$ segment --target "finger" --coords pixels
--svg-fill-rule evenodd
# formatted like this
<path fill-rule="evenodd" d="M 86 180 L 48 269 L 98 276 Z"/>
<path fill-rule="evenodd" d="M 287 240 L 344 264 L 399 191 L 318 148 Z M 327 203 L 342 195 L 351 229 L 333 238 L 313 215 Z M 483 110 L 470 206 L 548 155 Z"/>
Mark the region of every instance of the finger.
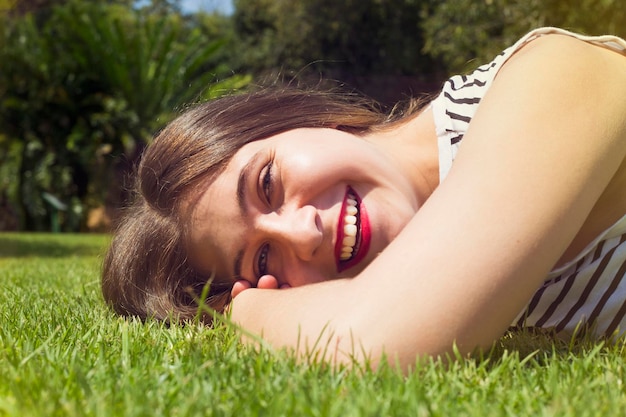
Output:
<path fill-rule="evenodd" d="M 232 290 L 231 288 L 231 297 L 234 298 L 243 291 L 252 287 L 252 285 L 246 280 L 239 280 L 234 283 Z"/>
<path fill-rule="evenodd" d="M 272 275 L 264 275 L 259 278 L 259 279 L 257 283 L 257 288 L 262 289 L 278 289 L 279 285 L 277 279 Z"/>

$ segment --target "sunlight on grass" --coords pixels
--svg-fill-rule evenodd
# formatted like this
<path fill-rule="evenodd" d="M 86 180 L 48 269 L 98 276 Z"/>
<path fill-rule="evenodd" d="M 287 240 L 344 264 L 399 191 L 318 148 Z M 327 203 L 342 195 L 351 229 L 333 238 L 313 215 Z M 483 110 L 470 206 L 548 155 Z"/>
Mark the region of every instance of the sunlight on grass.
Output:
<path fill-rule="evenodd" d="M 335 369 L 317 363 L 297 363 L 288 353 L 255 351 L 239 344 L 235 332 L 227 326 L 220 325 L 213 329 L 199 326 L 168 326 L 155 322 L 142 323 L 117 317 L 104 306 L 99 290 L 99 270 L 108 237 L 100 235 L 38 235 L 0 234 L 0 415 L 19 416 L 357 416 L 488 416 L 502 415 L 619 416 L 626 408 L 626 394 L 624 386 L 624 345 L 585 341 L 572 344 L 555 341 L 545 335 L 527 332 L 505 336 L 487 357 L 455 361 L 447 365 L 429 358 L 416 363 L 415 368 L 407 377 L 388 365 L 376 371 Z"/>

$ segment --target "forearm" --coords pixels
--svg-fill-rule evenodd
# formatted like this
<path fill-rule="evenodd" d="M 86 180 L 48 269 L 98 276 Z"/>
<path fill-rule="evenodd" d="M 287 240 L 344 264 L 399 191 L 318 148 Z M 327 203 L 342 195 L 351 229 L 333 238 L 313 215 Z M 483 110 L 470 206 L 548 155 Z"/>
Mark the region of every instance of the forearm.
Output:
<path fill-rule="evenodd" d="M 232 320 L 253 334 L 260 336 L 275 347 L 293 349 L 300 355 L 315 356 L 319 359 L 341 363 L 351 361 L 354 354 L 361 354 L 360 350 L 356 349 L 346 336 L 350 334 L 349 318 L 354 317 L 354 304 L 350 295 L 352 284 L 349 280 L 334 280 L 302 287 L 279 290 L 268 290 L 250 289 L 243 292 L 234 299 L 230 309 Z"/>

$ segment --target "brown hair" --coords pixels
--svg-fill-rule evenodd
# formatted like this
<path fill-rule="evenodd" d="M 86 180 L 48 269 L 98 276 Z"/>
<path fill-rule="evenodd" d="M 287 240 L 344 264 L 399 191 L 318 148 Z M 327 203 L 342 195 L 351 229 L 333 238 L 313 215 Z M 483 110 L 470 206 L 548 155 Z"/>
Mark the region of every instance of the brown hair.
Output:
<path fill-rule="evenodd" d="M 118 227 L 105 259 L 102 274 L 102 289 L 105 300 L 120 314 L 169 320 L 189 320 L 199 312 L 197 300 L 210 277 L 201 275 L 190 266 L 185 253 L 185 220 L 181 204 L 194 196 L 195 185 L 201 180 L 218 175 L 236 152 L 247 143 L 269 137 L 295 128 L 329 127 L 357 134 L 362 134 L 403 121 L 417 111 L 417 101 L 411 101 L 404 107 L 398 106 L 385 114 L 374 102 L 355 95 L 293 89 L 267 89 L 244 94 L 228 96 L 192 107 L 163 129 L 144 153 L 137 172 L 136 200 Z M 221 312 L 230 300 L 230 282 L 225 282 L 224 277 L 216 277 L 210 283 L 210 290 L 204 303 Z M 210 321 L 210 314 L 200 314 L 203 321 Z"/>

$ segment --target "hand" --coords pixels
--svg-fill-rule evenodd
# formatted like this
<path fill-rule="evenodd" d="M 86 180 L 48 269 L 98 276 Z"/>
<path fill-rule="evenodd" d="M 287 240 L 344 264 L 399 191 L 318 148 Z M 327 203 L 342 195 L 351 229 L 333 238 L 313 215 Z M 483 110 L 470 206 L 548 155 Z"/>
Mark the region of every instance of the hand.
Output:
<path fill-rule="evenodd" d="M 256 284 L 256 288 L 263 289 L 283 289 L 290 288 L 290 284 L 279 284 L 278 280 L 272 275 L 262 275 Z M 247 280 L 242 279 L 235 282 L 231 291 L 231 297 L 234 298 L 243 291 L 251 288 L 255 288 L 251 282 Z"/>

